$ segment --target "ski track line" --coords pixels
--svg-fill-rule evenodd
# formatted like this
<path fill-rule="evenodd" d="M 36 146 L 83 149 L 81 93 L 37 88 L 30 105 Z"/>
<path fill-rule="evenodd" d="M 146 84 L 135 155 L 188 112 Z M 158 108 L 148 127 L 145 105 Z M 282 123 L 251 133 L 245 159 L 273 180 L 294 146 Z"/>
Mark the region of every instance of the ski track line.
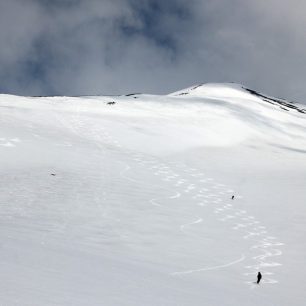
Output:
<path fill-rule="evenodd" d="M 266 227 L 264 226 L 258 226 L 259 221 L 255 220 L 254 216 L 248 216 L 246 212 L 247 211 L 240 210 L 232 215 L 227 215 L 223 218 L 218 220 L 222 221 L 226 221 L 237 217 L 241 220 L 234 220 L 242 223 L 237 223 L 232 229 L 244 229 L 245 233 L 243 238 L 248 239 L 254 237 L 259 237 L 267 234 Z M 260 268 L 268 267 L 273 268 L 281 265 L 280 263 L 274 262 L 266 262 L 267 257 L 279 256 L 283 253 L 278 249 L 272 248 L 268 251 L 265 251 L 265 253 L 257 256 L 253 256 L 251 260 L 257 260 L 256 264 L 252 266 L 247 266 L 247 268 L 251 268 L 254 270 L 248 273 L 244 273 L 244 275 L 256 275 L 259 270 L 263 270 Z M 250 249 L 256 248 L 262 250 L 268 247 L 278 245 L 282 245 L 282 243 L 277 242 L 273 245 L 268 243 L 262 244 L 262 241 L 266 241 L 269 236 L 266 235 L 264 239 L 256 241 L 260 244 L 253 245 Z M 232 205 L 225 205 L 222 209 L 218 209 L 214 212 L 219 213 L 225 213 L 224 208 L 226 208 L 233 213 Z M 271 284 L 275 284 L 279 281 L 269 278 L 266 278 L 263 282 Z M 264 271 L 266 275 L 273 275 L 274 273 L 268 271 Z M 248 220 L 252 220 L 252 222 L 245 223 L 245 221 L 250 221 Z M 246 283 L 252 283 L 251 281 Z"/>
<path fill-rule="evenodd" d="M 81 116 L 80 115 L 80 105 L 76 105 L 75 111 L 77 115 L 72 115 L 71 121 L 67 123 L 68 122 L 61 118 L 61 116 L 56 113 L 55 114 L 55 119 L 59 121 L 61 125 L 69 130 L 74 134 L 76 135 L 80 135 L 79 130 L 80 123 L 82 125 L 83 121 L 80 120 Z M 76 186 L 74 188 L 75 193 L 77 198 L 76 203 L 76 209 L 73 210 L 73 214 L 70 212 L 68 215 L 66 211 L 65 214 L 65 218 L 63 223 L 58 226 L 58 232 L 64 234 L 68 227 L 71 223 L 74 216 L 80 212 L 81 208 L 81 204 L 79 195 L 77 191 L 78 191 L 82 184 L 78 181 Z M 45 238 L 47 234 L 46 232 L 45 236 Z"/>
<path fill-rule="evenodd" d="M 127 164 L 125 169 L 124 169 L 119 173 L 120 177 L 121 177 L 130 181 L 134 183 L 140 184 L 144 185 L 145 184 L 141 181 L 133 179 L 126 175 L 125 174 L 132 168 L 128 165 Z M 161 198 L 154 198 L 149 200 L 149 204 L 150 203 L 155 206 L 162 207 L 162 205 L 157 201 L 160 199 L 166 199 L 163 197 Z M 165 198 L 168 199 L 176 199 L 180 197 L 181 197 L 181 193 L 177 192 L 175 192 L 175 194 Z M 149 185 L 152 187 L 152 186 L 156 187 L 160 189 L 163 189 L 169 192 L 171 192 L 172 195 L 174 191 L 168 188 L 162 187 L 158 185 L 151 185 L 153 184 Z M 145 185 L 147 185 L 146 183 Z"/>
<path fill-rule="evenodd" d="M 207 186 L 204 191 L 207 195 L 208 198 L 218 198 L 213 201 L 217 213 L 221 213 L 228 211 L 227 215 L 219 220 L 222 221 L 226 221 L 234 219 L 240 220 L 241 223 L 235 223 L 239 227 L 236 229 L 244 228 L 245 230 L 244 239 L 248 239 L 254 236 L 260 236 L 267 233 L 267 231 L 257 228 L 253 228 L 259 223 L 253 216 L 249 216 L 245 210 L 235 210 L 232 204 L 223 205 L 224 200 L 218 197 L 218 194 L 222 196 L 227 193 L 232 193 L 232 189 L 228 189 L 227 185 L 215 183 L 213 178 L 200 179 L 200 183 L 211 184 L 210 188 Z M 154 174 L 161 176 L 167 176 L 160 179 L 164 181 L 178 180 L 174 187 L 178 187 L 182 185 L 188 185 L 183 192 L 196 192 L 197 186 L 184 177 L 181 177 L 171 169 L 171 173 L 169 173 L 170 168 L 164 164 L 162 164 L 158 161 L 154 160 L 151 168 L 152 170 L 156 169 L 157 170 Z M 283 253 L 277 249 L 273 249 L 276 253 L 274 254 L 270 252 L 257 256 L 253 256 L 252 259 L 258 261 L 255 265 L 246 267 L 249 269 L 253 269 L 253 274 L 261 267 L 276 267 L 282 264 L 274 262 L 267 263 L 266 258 L 274 256 L 279 256 Z M 192 178 L 203 176 L 203 173 L 194 173 L 197 169 L 192 169 L 188 172 L 187 166 L 185 173 L 192 176 Z M 134 160 L 142 165 L 147 163 L 145 162 L 143 154 L 137 154 Z M 153 205 L 163 207 L 158 200 L 164 200 L 165 197 L 161 198 L 155 198 L 148 201 Z M 202 222 L 201 218 L 193 222 L 181 225 L 180 230 L 184 232 L 185 227 Z M 266 243 L 263 247 L 260 240 L 259 242 L 261 243 L 253 245 L 250 249 L 255 248 L 261 249 L 269 246 Z M 278 281 L 267 277 L 263 282 L 273 284 L 277 283 Z M 173 199 L 178 198 L 182 195 L 178 192 L 174 195 L 167 198 L 168 199 Z M 188 273 L 204 271 L 212 268 L 205 268 L 203 269 L 189 271 Z M 123 174 L 131 169 L 130 167 L 125 168 L 122 173 Z M 265 271 L 265 275 L 273 275 L 273 272 Z M 201 196 L 201 190 L 192 198 Z M 138 183 L 140 182 L 124 176 L 134 182 Z M 241 199 L 242 197 L 238 195 L 236 198 Z M 216 195 L 215 190 L 220 190 Z M 162 187 L 166 190 L 171 190 L 168 188 Z M 253 221 L 248 223 L 244 223 L 247 221 Z M 217 267 L 218 268 L 222 268 L 223 266 Z M 249 284 L 251 282 L 245 282 Z M 241 261 L 240 259 L 237 263 Z"/>
<path fill-rule="evenodd" d="M 235 219 L 235 226 L 231 229 L 244 230 L 245 234 L 242 238 L 247 239 L 266 234 L 268 232 L 258 227 L 258 222 L 253 216 L 249 216 L 245 210 L 235 209 L 232 204 L 224 205 L 223 201 L 218 195 L 223 195 L 227 193 L 233 193 L 233 190 L 222 184 L 215 183 L 214 179 L 209 177 L 205 179 L 199 179 L 199 183 L 211 184 L 210 189 L 207 185 L 204 191 L 203 189 L 206 198 L 213 198 L 217 197 L 217 200 L 210 200 L 215 208 L 215 213 L 228 213 L 219 220 L 221 221 L 231 221 Z M 152 164 L 150 170 L 158 170 L 153 174 L 160 176 L 167 176 L 160 179 L 163 181 L 169 181 L 176 180 L 175 188 L 186 184 L 185 193 L 194 192 L 199 188 L 194 183 L 190 183 L 185 177 L 181 178 L 178 174 L 171 170 L 169 174 L 171 168 L 155 159 L 146 162 L 144 154 L 140 153 L 138 154 L 126 152 L 135 157 L 133 160 L 142 165 Z M 283 253 L 279 249 L 271 248 L 271 251 L 267 251 L 264 249 L 271 247 L 271 244 L 263 244 L 264 239 L 268 239 L 268 235 L 263 239 L 257 240 L 257 244 L 252 245 L 249 249 L 258 249 L 265 252 L 261 255 L 253 256 L 251 259 L 257 262 L 253 265 L 247 266 L 245 268 L 253 270 L 243 275 L 249 275 L 256 274 L 256 271 L 263 267 L 276 267 L 282 264 L 275 262 L 265 262 L 268 257 L 279 256 Z M 171 275 L 179 275 L 224 268 L 228 266 L 236 264 L 246 259 L 245 254 L 239 259 L 224 265 L 209 267 L 195 270 L 191 270 L 180 272 L 175 272 Z M 148 201 L 153 205 L 163 207 L 157 200 L 174 199 L 178 198 L 182 195 L 176 191 L 176 194 L 169 197 L 157 198 Z M 190 175 L 193 179 L 202 177 L 204 173 L 194 173 L 199 170 L 192 168 L 185 167 L 185 171 L 186 175 Z M 131 168 L 128 164 L 120 173 L 121 176 L 135 183 L 142 183 L 125 175 Z M 103 129 L 107 143 L 112 144 L 116 147 L 121 147 L 118 141 L 114 141 L 110 135 Z M 200 218 L 193 222 L 184 224 L 179 227 L 182 232 L 186 226 L 190 226 L 202 222 Z M 279 282 L 271 278 L 266 278 L 261 282 L 273 284 Z M 96 134 L 96 144 L 100 147 L 101 136 Z M 199 197 L 203 196 L 201 189 L 192 199 L 194 200 Z M 265 270 L 265 275 L 273 275 L 274 273 Z M 72 128 L 76 134 L 77 132 L 75 125 Z M 235 199 L 241 199 L 242 197 L 238 195 Z M 161 187 L 169 192 L 169 188 Z M 277 242 L 276 245 L 284 245 L 281 243 Z M 248 281 L 247 284 L 254 284 Z M 219 189 L 218 194 L 215 193 Z M 248 223 L 245 221 L 253 221 Z M 208 194 L 209 191 L 213 193 Z"/>
<path fill-rule="evenodd" d="M 259 270 L 263 271 L 262 268 L 274 268 L 282 265 L 281 264 L 273 261 L 267 262 L 268 257 L 281 256 L 282 251 L 272 247 L 276 245 L 284 245 L 278 242 L 274 245 L 270 243 L 262 243 L 269 237 L 265 226 L 259 226 L 260 222 L 256 220 L 254 216 L 248 215 L 246 211 L 234 208 L 232 204 L 228 204 L 224 205 L 224 201 L 219 198 L 216 200 L 210 200 L 210 203 L 213 203 L 215 208 L 214 212 L 220 216 L 223 216 L 217 220 L 222 221 L 234 221 L 235 225 L 232 229 L 244 231 L 242 238 L 247 240 L 258 237 L 254 245 L 249 248 L 251 250 L 255 248 L 264 253 L 250 258 L 255 262 L 255 264 L 244 268 L 251 269 L 253 270 L 248 273 L 244 273 L 245 276 L 250 275 L 256 275 Z M 222 190 L 217 193 L 221 195 L 228 193 L 233 193 L 233 189 L 228 189 L 227 185 L 215 183 L 215 185 L 205 190 L 208 195 L 206 197 L 210 199 L 216 197 L 217 195 L 212 193 L 208 194 L 213 190 Z M 265 277 L 262 281 L 263 283 L 272 284 L 278 283 L 278 281 L 270 277 Z M 205 183 L 212 183 L 213 179 L 201 179 L 200 182 Z M 268 271 L 264 271 L 264 275 L 272 275 L 275 273 Z M 196 199 L 200 197 L 201 191 L 199 193 L 192 197 L 192 199 Z M 201 175 L 193 173 L 191 176 L 196 177 Z M 235 199 L 242 199 L 242 197 L 238 195 Z M 187 180 L 183 181 L 190 186 Z M 187 175 L 188 175 L 192 172 L 186 171 Z M 254 284 L 248 281 L 247 284 Z M 270 250 L 264 250 L 270 247 Z M 262 239 L 259 237 L 265 237 Z"/>
<path fill-rule="evenodd" d="M 203 222 L 203 219 L 201 218 L 196 219 L 198 220 L 188 223 L 184 224 L 180 226 L 180 230 L 184 232 L 185 231 L 184 228 L 190 226 Z"/>
<path fill-rule="evenodd" d="M 264 226 L 257 226 L 260 222 L 256 220 L 254 216 L 248 215 L 246 211 L 234 208 L 232 204 L 224 204 L 224 200 L 218 197 L 218 193 L 222 197 L 228 193 L 233 193 L 233 189 L 228 189 L 227 185 L 214 183 L 214 179 L 210 178 L 206 179 L 201 179 L 200 182 L 213 185 L 209 187 L 200 189 L 196 195 L 192 196 L 192 201 L 202 196 L 202 189 L 207 195 L 204 197 L 211 199 L 209 202 L 215 204 L 215 213 L 227 214 L 218 220 L 221 221 L 234 221 L 236 225 L 236 229 L 244 229 L 245 234 L 243 234 L 243 238 L 247 239 L 255 237 L 259 237 L 267 233 Z M 254 272 L 250 273 L 255 274 L 255 270 L 259 270 L 258 264 L 262 267 L 276 267 L 282 264 L 277 263 L 268 263 L 264 260 L 270 256 L 277 256 L 281 255 L 281 250 L 275 250 L 277 254 L 272 254 L 271 252 L 265 256 L 257 257 L 258 261 L 261 260 L 255 265 L 251 267 L 254 268 Z M 172 177 L 177 179 L 176 187 L 183 185 L 187 186 L 184 191 L 195 191 L 199 188 L 195 184 L 191 184 L 187 178 L 176 175 Z M 194 171 L 185 171 L 186 175 L 191 175 L 193 178 L 202 176 L 204 174 L 202 173 L 195 174 Z M 274 284 L 279 281 L 269 278 L 265 278 L 265 283 Z M 183 232 L 185 227 L 194 223 L 195 222 L 180 225 L 180 230 Z M 161 169 L 163 166 L 154 165 L 151 169 Z M 157 171 L 156 175 L 164 175 L 165 171 Z M 272 275 L 273 273 L 265 270 L 266 275 Z M 254 245 L 250 248 L 251 250 L 254 246 L 259 249 L 261 246 Z M 242 199 L 242 197 L 238 195 L 235 199 Z M 215 190 L 221 190 L 216 194 Z M 213 198 L 217 198 L 216 200 L 212 200 Z M 253 282 L 247 282 L 248 284 Z"/>
<path fill-rule="evenodd" d="M 103 149 L 100 143 L 102 139 L 101 138 L 100 134 L 96 134 L 97 129 L 92 128 L 87 129 L 87 133 L 84 134 L 82 129 L 84 126 L 89 127 L 89 124 L 85 124 L 84 116 L 80 117 L 80 110 L 81 106 L 76 104 L 75 111 L 76 115 L 72 114 L 70 121 L 63 120 L 60 115 L 56 115 L 56 119 L 60 122 L 62 126 L 67 128 L 74 134 L 78 136 L 84 137 L 88 137 L 89 135 L 93 136 L 94 143 L 99 149 Z M 75 209 L 73 209 L 73 213 L 70 212 L 69 216 L 67 218 L 67 213 L 65 213 L 66 218 L 64 222 L 60 225 L 61 230 L 59 232 L 64 233 L 65 231 L 72 222 L 73 218 L 80 213 L 82 204 L 79 196 L 77 192 L 82 185 L 81 181 L 78 184 L 79 185 L 74 188 L 77 199 Z M 110 138 L 107 132 L 106 133 L 104 128 L 99 127 L 104 137 L 105 142 L 108 143 L 110 142 L 106 139 Z M 102 217 L 105 217 L 105 211 L 99 204 L 98 208 L 101 212 Z M 102 191 L 103 197 L 105 200 L 105 193 L 106 192 Z M 101 186 L 99 190 L 103 190 Z M 92 133 L 95 131 L 96 133 Z"/>
<path fill-rule="evenodd" d="M 179 275 L 183 275 L 190 274 L 198 272 L 203 272 L 207 271 L 220 269 L 228 267 L 236 264 L 241 262 L 245 260 L 246 257 L 243 253 L 240 258 L 234 261 L 232 261 L 228 263 L 221 265 L 215 266 L 211 266 L 203 268 L 191 270 L 184 271 L 178 272 L 174 272 L 169 275 L 172 275 L 174 276 Z"/>

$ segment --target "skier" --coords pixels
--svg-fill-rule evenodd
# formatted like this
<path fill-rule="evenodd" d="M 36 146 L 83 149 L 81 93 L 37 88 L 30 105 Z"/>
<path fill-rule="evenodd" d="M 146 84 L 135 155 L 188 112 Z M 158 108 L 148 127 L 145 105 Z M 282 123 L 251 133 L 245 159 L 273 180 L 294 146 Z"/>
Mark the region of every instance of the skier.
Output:
<path fill-rule="evenodd" d="M 233 200 L 234 199 L 234 195 L 232 195 L 231 199 Z"/>
<path fill-rule="evenodd" d="M 257 278 L 257 284 L 259 284 L 262 277 L 261 273 L 259 272 L 258 271 Z"/>

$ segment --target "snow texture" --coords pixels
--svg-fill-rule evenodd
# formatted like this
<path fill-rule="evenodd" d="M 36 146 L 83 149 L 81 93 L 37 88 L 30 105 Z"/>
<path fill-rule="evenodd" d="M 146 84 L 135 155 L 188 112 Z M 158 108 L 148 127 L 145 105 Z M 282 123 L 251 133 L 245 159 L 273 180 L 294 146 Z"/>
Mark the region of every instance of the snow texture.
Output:
<path fill-rule="evenodd" d="M 135 94 L 109 97 L 23 97 L 0 95 L 0 157 L 1 162 L 0 223 L 1 305 L 9 306 L 150 305 L 214 305 L 254 305 L 305 306 L 306 294 L 304 286 L 306 249 L 305 240 L 306 208 L 306 114 L 300 105 L 265 96 L 235 84 L 202 84 L 165 96 Z M 257 271 L 262 272 L 263 278 L 259 285 L 255 284 Z"/>

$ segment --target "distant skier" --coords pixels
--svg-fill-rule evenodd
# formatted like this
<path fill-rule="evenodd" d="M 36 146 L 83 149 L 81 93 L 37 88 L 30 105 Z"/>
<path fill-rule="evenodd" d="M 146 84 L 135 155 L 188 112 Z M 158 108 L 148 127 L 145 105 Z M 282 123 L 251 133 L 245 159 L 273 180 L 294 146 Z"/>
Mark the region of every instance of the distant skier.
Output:
<path fill-rule="evenodd" d="M 232 195 L 231 199 L 234 200 L 234 195 Z"/>
<path fill-rule="evenodd" d="M 257 284 L 259 284 L 261 280 L 262 276 L 260 272 L 258 272 L 257 277 Z"/>

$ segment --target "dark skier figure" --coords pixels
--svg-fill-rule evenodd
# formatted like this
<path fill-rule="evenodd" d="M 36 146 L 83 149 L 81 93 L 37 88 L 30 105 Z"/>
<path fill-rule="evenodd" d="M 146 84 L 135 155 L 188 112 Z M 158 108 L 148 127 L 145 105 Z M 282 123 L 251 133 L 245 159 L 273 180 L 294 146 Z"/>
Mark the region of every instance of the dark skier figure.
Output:
<path fill-rule="evenodd" d="M 234 199 L 234 195 L 232 195 L 231 199 L 233 200 Z"/>
<path fill-rule="evenodd" d="M 259 284 L 262 277 L 261 273 L 259 272 L 258 271 L 257 278 L 257 284 Z"/>

